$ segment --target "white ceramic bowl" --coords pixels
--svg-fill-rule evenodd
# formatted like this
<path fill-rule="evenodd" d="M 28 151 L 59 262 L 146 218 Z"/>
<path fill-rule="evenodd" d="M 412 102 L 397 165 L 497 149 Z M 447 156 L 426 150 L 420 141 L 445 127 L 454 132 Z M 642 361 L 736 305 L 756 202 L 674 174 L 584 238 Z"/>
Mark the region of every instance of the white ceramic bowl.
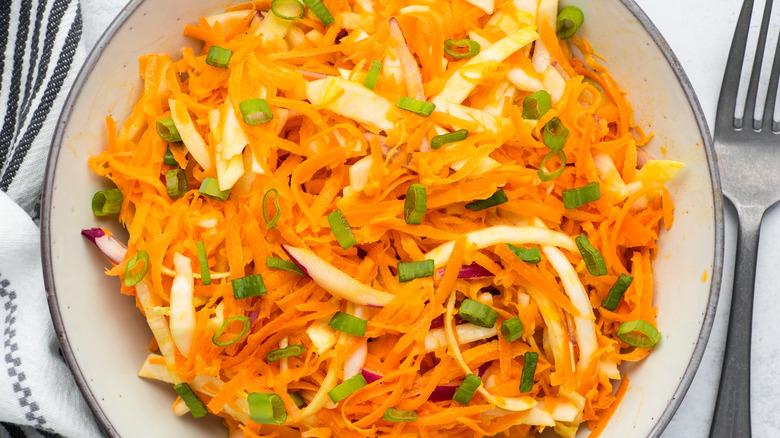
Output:
<path fill-rule="evenodd" d="M 87 169 L 87 158 L 106 148 L 105 115 L 124 120 L 142 89 L 137 66 L 138 57 L 151 51 L 178 55 L 182 46 L 198 44 L 181 36 L 184 25 L 225 8 L 225 0 L 132 0 L 110 26 L 89 57 L 71 91 L 57 127 L 47 171 L 42 220 L 43 261 L 52 317 L 66 358 L 90 407 L 109 436 L 126 438 L 156 436 L 214 437 L 224 434 L 218 421 L 193 420 L 190 416 L 176 417 L 170 409 L 176 393 L 168 386 L 135 377 L 147 351 L 150 333 L 132 298 L 120 295 L 116 279 L 106 277 L 102 271 L 107 262 L 80 234 L 80 229 L 100 225 L 122 234 L 115 219 L 102 220 L 93 216 L 89 206 L 92 194 L 107 184 Z M 649 147 L 651 153 L 687 163 L 684 171 L 669 187 L 676 206 L 673 230 L 662 234 L 655 270 L 657 321 L 663 337 L 652 355 L 639 363 L 622 367 L 630 379 L 629 390 L 602 437 L 659 436 L 670 420 L 685 393 L 700 362 L 713 319 L 720 284 L 723 244 L 722 202 L 711 140 L 698 102 L 682 68 L 655 27 L 632 0 L 567 1 L 583 9 L 587 20 L 580 31 L 604 58 L 618 83 L 629 92 L 639 124 L 658 134 Z"/>

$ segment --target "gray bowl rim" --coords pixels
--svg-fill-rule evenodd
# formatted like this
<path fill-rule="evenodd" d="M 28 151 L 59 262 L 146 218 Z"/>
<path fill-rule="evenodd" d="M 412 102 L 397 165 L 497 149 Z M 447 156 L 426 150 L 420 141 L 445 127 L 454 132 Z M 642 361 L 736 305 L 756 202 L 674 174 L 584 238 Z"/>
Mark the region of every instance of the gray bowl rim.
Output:
<path fill-rule="evenodd" d="M 81 87 L 89 77 L 103 50 L 107 46 L 124 23 L 145 0 L 131 0 L 115 18 L 94 46 L 80 70 L 69 92 L 56 126 L 47 162 L 41 206 L 41 249 L 44 281 L 49 309 L 63 356 L 75 379 L 77 386 L 100 426 L 110 438 L 121 438 L 90 389 L 85 376 L 81 371 L 71 347 L 58 305 L 52 263 L 50 226 L 53 188 L 57 161 L 66 125 L 73 107 L 79 96 Z M 654 41 L 675 73 L 693 111 L 704 145 L 713 191 L 715 247 L 711 285 L 705 317 L 692 355 L 680 382 L 668 405 L 649 433 L 648 438 L 656 438 L 660 436 L 673 417 L 689 388 L 702 359 L 711 331 L 718 301 L 722 276 L 724 249 L 724 219 L 722 191 L 713 142 L 703 111 L 693 88 L 681 64 L 658 29 L 634 0 L 619 0 L 639 22 Z"/>

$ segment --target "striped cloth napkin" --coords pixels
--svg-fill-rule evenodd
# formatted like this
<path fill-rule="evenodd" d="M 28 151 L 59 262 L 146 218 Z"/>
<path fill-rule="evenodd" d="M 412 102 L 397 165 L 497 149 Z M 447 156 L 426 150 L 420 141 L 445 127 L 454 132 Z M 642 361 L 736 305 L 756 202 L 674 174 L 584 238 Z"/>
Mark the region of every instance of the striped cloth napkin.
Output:
<path fill-rule="evenodd" d="M 0 438 L 35 437 L 98 437 L 102 435 L 74 382 L 73 378 L 59 352 L 59 346 L 48 311 L 41 266 L 39 230 L 37 224 L 45 165 L 55 125 L 68 91 L 85 57 L 81 41 L 82 19 L 78 0 L 0 0 L 0 352 Z"/>

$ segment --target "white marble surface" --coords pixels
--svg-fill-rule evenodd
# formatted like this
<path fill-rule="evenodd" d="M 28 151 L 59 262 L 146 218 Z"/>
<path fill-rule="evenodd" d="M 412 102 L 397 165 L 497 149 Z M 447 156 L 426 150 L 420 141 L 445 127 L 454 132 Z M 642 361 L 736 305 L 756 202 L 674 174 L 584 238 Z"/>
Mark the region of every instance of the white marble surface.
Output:
<path fill-rule="evenodd" d="M 741 0 L 636 0 L 660 30 L 680 60 L 691 81 L 712 129 L 723 70 L 741 3 Z M 775 342 L 773 318 L 780 312 L 780 303 L 772 299 L 773 286 L 780 283 L 780 215 L 773 211 L 766 216 L 762 230 L 757 279 L 752 360 L 752 414 L 753 435 L 757 437 L 780 437 L 780 416 L 776 408 L 780 400 L 780 367 L 774 366 L 774 359 L 780 356 L 780 343 Z M 721 297 L 711 338 L 696 377 L 678 412 L 663 434 L 664 438 L 688 437 L 693 438 L 707 437 L 713 408 L 725 341 L 725 332 L 730 300 L 736 230 L 735 214 L 728 208 L 726 216 L 726 259 Z M 84 23 L 84 41 L 90 49 L 111 21 L 125 5 L 126 0 L 81 0 Z"/>

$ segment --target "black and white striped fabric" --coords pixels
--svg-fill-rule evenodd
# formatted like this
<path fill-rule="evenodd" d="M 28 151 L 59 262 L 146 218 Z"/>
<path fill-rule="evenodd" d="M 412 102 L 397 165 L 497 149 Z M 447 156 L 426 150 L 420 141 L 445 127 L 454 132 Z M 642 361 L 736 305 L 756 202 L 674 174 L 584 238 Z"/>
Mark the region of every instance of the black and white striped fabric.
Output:
<path fill-rule="evenodd" d="M 59 352 L 59 347 L 48 312 L 41 268 L 39 231 L 36 224 L 46 160 L 56 122 L 67 94 L 85 56 L 81 41 L 82 19 L 78 0 L 0 0 L 0 438 L 53 437 L 57 436 L 94 438 L 102 436 Z"/>

